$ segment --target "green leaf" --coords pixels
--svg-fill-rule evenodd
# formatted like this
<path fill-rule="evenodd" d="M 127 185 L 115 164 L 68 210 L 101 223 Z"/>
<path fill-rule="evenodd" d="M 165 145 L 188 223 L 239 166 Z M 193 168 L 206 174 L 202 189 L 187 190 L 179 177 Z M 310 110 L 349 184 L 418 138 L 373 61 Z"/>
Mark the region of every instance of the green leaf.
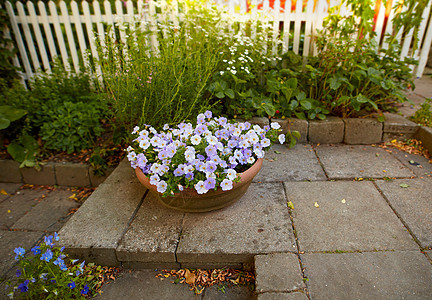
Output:
<path fill-rule="evenodd" d="M 305 98 L 306 100 L 306 94 L 304 92 L 300 92 L 297 96 L 297 99 L 300 101 L 304 100 Z"/>
<path fill-rule="evenodd" d="M 217 98 L 218 97 L 220 99 L 225 98 L 225 93 L 222 91 L 220 91 L 215 94 Z"/>
<path fill-rule="evenodd" d="M 3 129 L 4 129 L 8 128 L 10 124 L 10 120 L 6 118 L 1 114 L 0 115 L 0 130 Z"/>
<path fill-rule="evenodd" d="M 0 114 L 1 114 L 11 122 L 15 121 L 19 119 L 24 116 L 27 112 L 26 110 L 15 108 L 11 106 L 7 105 L 3 105 L 5 106 L 0 106 Z"/>
<path fill-rule="evenodd" d="M 228 89 L 224 91 L 225 95 L 227 95 L 230 99 L 234 99 L 235 97 L 234 91 L 232 89 Z"/>
<path fill-rule="evenodd" d="M 291 134 L 292 136 L 298 139 L 300 139 L 301 135 L 299 131 L 292 131 Z"/>
<path fill-rule="evenodd" d="M 296 78 L 291 78 L 287 80 L 284 84 L 285 85 L 290 89 L 296 89 L 297 87 L 298 82 Z"/>
<path fill-rule="evenodd" d="M 334 90 L 338 89 L 341 85 L 341 81 L 337 78 L 335 77 L 333 77 L 329 79 L 330 87 L 330 88 Z"/>
<path fill-rule="evenodd" d="M 275 107 L 273 105 L 269 104 L 267 104 L 267 103 L 263 105 L 263 107 L 268 116 L 274 116 L 276 111 Z"/>
<path fill-rule="evenodd" d="M 281 152 L 276 150 L 275 149 L 274 153 L 279 154 L 281 154 Z"/>
<path fill-rule="evenodd" d="M 399 187 L 404 188 L 408 188 L 409 186 L 409 185 L 404 183 L 399 185 L 401 186 Z"/>
<path fill-rule="evenodd" d="M 307 119 L 305 113 L 303 112 L 295 112 L 296 117 L 300 119 L 305 120 Z"/>
<path fill-rule="evenodd" d="M 13 141 L 9 144 L 7 148 L 7 152 L 11 155 L 14 160 L 21 163 L 25 160 L 26 155 L 25 148 L 17 143 L 15 139 L 14 141 Z"/>
<path fill-rule="evenodd" d="M 312 108 L 312 105 L 310 101 L 306 100 L 303 100 L 301 101 L 300 102 L 301 105 L 304 109 L 309 110 Z"/>

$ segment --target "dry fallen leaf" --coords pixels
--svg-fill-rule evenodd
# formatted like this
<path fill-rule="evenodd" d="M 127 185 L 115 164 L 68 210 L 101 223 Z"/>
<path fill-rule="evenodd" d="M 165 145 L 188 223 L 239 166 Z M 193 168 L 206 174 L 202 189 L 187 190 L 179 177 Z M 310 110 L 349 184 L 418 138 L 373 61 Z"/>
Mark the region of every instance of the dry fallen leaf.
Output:
<path fill-rule="evenodd" d="M 190 272 L 187 268 L 184 276 L 186 280 L 186 283 L 189 284 L 193 284 L 195 281 L 195 273 Z"/>
<path fill-rule="evenodd" d="M 319 208 L 319 204 L 316 202 L 315 201 L 314 206 L 317 208 Z"/>
<path fill-rule="evenodd" d="M 0 192 L 0 194 L 4 195 L 8 195 L 8 193 L 3 189 L 1 189 Z"/>

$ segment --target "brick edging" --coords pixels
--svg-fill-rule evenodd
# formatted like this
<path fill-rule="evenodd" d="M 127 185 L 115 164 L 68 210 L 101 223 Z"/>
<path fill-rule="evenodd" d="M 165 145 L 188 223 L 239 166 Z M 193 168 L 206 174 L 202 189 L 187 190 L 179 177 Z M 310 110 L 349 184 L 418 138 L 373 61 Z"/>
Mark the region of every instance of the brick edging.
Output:
<path fill-rule="evenodd" d="M 105 180 L 108 175 L 112 172 L 112 168 L 106 171 L 104 176 L 95 176 L 93 173 L 93 169 L 89 164 L 73 163 L 49 162 L 41 166 L 41 170 L 38 171 L 34 168 L 27 168 L 29 167 L 20 168 L 20 163 L 12 160 L 0 160 L 0 182 L 21 183 L 43 185 L 77 186 L 87 186 L 96 187 Z"/>

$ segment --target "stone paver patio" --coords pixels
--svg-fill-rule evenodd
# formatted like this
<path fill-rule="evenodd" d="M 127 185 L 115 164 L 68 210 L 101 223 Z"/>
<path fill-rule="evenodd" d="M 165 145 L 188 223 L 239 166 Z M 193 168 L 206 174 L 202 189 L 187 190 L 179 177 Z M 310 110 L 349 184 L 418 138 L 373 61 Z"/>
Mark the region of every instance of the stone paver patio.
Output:
<path fill-rule="evenodd" d="M 185 299 L 195 297 L 187 288 L 157 281 L 149 268 L 191 268 L 234 267 L 255 268 L 257 278 L 255 295 L 247 289 L 228 288 L 224 295 L 215 286 L 197 297 L 203 299 L 304 299 L 387 299 L 392 298 L 423 299 L 432 298 L 432 171 L 427 159 L 394 150 L 386 151 L 378 147 L 362 145 L 297 145 L 292 151 L 278 144 L 268 153 L 262 169 L 243 198 L 231 206 L 214 212 L 194 214 L 173 211 L 160 205 L 154 197 L 139 184 L 127 162 L 123 162 L 80 208 L 60 231 L 61 240 L 72 255 L 103 264 L 145 270 L 128 273 L 105 288 L 104 299 L 115 299 L 122 295 L 140 300 L 140 292 L 146 291 L 151 295 L 184 295 Z M 18 190 L 18 184 L 0 184 L 9 194 L 1 197 L 0 208 L 12 211 L 1 215 L 0 254 L 4 258 L 1 265 L 3 277 L 10 273 L 14 262 L 11 252 L 18 245 L 31 246 L 59 222 L 60 216 L 52 213 L 39 222 L 35 221 L 38 215 L 44 215 L 48 211 L 60 211 L 75 207 L 64 190 L 53 191 L 40 202 L 42 192 L 38 190 Z M 289 200 L 294 206 L 294 210 L 288 207 Z M 302 169 L 301 162 L 308 167 Z"/>

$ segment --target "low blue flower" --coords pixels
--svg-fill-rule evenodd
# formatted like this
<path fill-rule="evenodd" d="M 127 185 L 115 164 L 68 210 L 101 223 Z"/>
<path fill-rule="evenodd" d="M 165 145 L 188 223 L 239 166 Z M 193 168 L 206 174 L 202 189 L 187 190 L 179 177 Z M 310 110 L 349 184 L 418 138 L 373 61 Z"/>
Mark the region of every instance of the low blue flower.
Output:
<path fill-rule="evenodd" d="M 55 241 L 59 241 L 59 237 L 57 233 L 58 232 L 54 232 L 54 239 Z"/>
<path fill-rule="evenodd" d="M 36 279 L 32 277 L 30 280 L 32 283 L 36 282 Z"/>
<path fill-rule="evenodd" d="M 46 280 L 47 278 L 48 273 L 42 273 L 40 276 L 40 277 L 42 280 Z"/>
<path fill-rule="evenodd" d="M 15 260 L 18 260 L 19 257 L 23 257 L 25 253 L 25 249 L 21 247 L 18 247 L 14 249 L 15 255 L 16 253 Z"/>
<path fill-rule="evenodd" d="M 76 285 L 72 280 L 69 284 L 68 282 L 68 287 L 71 287 L 69 288 L 74 289 Z"/>
<path fill-rule="evenodd" d="M 50 249 L 46 249 L 48 250 L 39 258 L 42 260 L 49 262 L 53 257 L 53 253 Z"/>
<path fill-rule="evenodd" d="M 63 252 L 65 248 L 64 246 L 62 247 L 61 247 L 60 251 Z"/>
<path fill-rule="evenodd" d="M 17 269 L 16 272 L 16 277 L 20 277 L 21 275 L 22 274 L 20 269 Z"/>
<path fill-rule="evenodd" d="M 49 235 L 51 236 L 45 236 L 44 239 L 44 243 L 48 246 L 53 247 L 54 245 L 52 238 L 53 240 L 53 236 Z"/>
<path fill-rule="evenodd" d="M 79 268 L 82 272 L 85 264 L 85 261 L 84 261 L 79 265 Z"/>
<path fill-rule="evenodd" d="M 82 290 L 81 289 L 81 294 L 84 295 L 85 295 L 89 292 L 89 288 L 86 284 Z"/>
<path fill-rule="evenodd" d="M 17 287 L 22 291 L 20 292 L 27 292 L 28 290 L 28 288 L 29 280 L 26 280 Z"/>
<path fill-rule="evenodd" d="M 59 263 L 59 268 L 63 271 L 64 271 L 68 270 L 67 266 L 63 263 L 61 263 L 60 265 Z"/>
<path fill-rule="evenodd" d="M 53 263 L 54 265 L 58 265 L 61 266 L 59 265 L 64 264 L 63 258 L 62 260 L 59 256 Z"/>
<path fill-rule="evenodd" d="M 38 246 L 36 246 L 31 249 L 31 250 L 34 255 L 37 255 L 41 253 L 41 248 Z"/>
<path fill-rule="evenodd" d="M 81 274 L 80 270 L 76 270 L 76 271 L 75 275 L 78 276 Z"/>

